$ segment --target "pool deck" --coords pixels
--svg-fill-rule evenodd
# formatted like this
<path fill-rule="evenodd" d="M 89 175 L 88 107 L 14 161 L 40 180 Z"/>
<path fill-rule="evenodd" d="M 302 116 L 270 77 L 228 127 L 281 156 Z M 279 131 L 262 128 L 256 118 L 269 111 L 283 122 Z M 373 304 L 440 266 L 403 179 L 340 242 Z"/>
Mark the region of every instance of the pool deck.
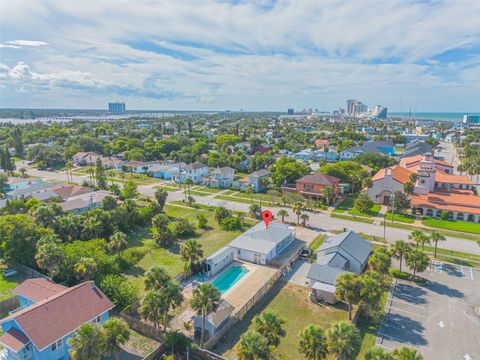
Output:
<path fill-rule="evenodd" d="M 271 279 L 278 270 L 276 268 L 263 265 L 258 265 L 250 263 L 237 261 L 237 263 L 240 263 L 250 271 L 244 276 L 222 296 L 223 298 L 229 302 L 235 309 L 233 315 L 247 303 L 257 292 L 264 285 Z"/>

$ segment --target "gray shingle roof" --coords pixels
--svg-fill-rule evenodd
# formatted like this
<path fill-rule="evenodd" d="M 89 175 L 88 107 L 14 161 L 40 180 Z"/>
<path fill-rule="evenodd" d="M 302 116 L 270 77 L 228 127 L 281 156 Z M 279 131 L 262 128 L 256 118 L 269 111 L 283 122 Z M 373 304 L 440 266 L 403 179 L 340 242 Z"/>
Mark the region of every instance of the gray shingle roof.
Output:
<path fill-rule="evenodd" d="M 336 285 L 336 278 L 347 271 L 326 265 L 312 264 L 307 275 L 307 278 L 324 283 L 332 285 Z"/>
<path fill-rule="evenodd" d="M 282 223 L 273 223 L 271 222 L 267 229 L 262 221 L 255 226 L 233 240 L 229 245 L 233 247 L 256 252 L 262 254 L 267 254 L 279 243 L 286 238 L 293 234 L 294 228 Z"/>
<path fill-rule="evenodd" d="M 364 239 L 352 231 L 347 231 L 347 232 L 336 235 L 328 239 L 318 248 L 317 253 L 325 250 L 339 247 L 349 254 L 360 263 L 363 264 L 367 261 L 369 255 L 372 249 L 372 246 L 370 242 Z"/>
<path fill-rule="evenodd" d="M 249 176 L 256 177 L 260 177 L 269 175 L 269 173 L 266 169 L 263 169 L 256 171 L 250 174 L 249 175 Z"/>

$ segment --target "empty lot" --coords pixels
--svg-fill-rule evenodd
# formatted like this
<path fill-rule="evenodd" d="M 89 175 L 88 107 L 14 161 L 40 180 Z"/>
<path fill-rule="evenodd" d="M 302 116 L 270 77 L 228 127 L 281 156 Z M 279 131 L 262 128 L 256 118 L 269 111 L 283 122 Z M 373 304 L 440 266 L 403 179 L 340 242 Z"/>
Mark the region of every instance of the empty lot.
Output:
<path fill-rule="evenodd" d="M 477 314 L 480 304 L 480 273 L 468 267 L 448 264 L 434 261 L 428 271 L 422 274 L 428 281 L 424 284 L 417 284 L 413 282 L 398 280 L 393 284 L 387 302 L 384 316 L 377 337 L 377 343 L 389 350 L 402 345 L 412 346 L 418 349 L 426 359 L 480 359 L 480 318 Z"/>

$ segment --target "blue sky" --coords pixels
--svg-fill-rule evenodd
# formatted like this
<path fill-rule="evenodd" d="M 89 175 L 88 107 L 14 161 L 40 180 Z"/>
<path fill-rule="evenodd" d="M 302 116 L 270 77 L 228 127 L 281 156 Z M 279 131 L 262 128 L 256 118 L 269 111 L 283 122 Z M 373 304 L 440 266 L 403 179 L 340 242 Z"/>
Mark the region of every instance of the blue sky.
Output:
<path fill-rule="evenodd" d="M 464 112 L 479 111 L 480 85 L 480 1 L 218 1 L 73 1 L 69 0 L 45 1 L 14 0 L 0 2 L 0 107 L 91 108 L 105 108 L 109 100 L 125 101 L 128 109 L 176 109 L 285 110 L 290 107 L 332 110 L 344 105 L 346 98 L 357 98 L 370 105 L 383 104 L 393 111 L 413 111 Z"/>

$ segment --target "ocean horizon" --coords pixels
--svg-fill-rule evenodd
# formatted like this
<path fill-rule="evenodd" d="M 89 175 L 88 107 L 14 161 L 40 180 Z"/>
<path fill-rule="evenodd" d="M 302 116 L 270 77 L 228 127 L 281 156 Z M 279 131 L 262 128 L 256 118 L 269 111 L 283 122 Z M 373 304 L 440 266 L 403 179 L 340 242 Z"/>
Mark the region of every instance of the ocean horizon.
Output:
<path fill-rule="evenodd" d="M 409 116 L 413 119 L 422 119 L 439 120 L 462 121 L 464 115 L 480 115 L 480 112 L 461 112 L 463 113 L 457 112 L 419 112 L 415 113 L 403 112 L 392 112 L 387 115 L 390 117 L 404 117 L 408 118 Z"/>

